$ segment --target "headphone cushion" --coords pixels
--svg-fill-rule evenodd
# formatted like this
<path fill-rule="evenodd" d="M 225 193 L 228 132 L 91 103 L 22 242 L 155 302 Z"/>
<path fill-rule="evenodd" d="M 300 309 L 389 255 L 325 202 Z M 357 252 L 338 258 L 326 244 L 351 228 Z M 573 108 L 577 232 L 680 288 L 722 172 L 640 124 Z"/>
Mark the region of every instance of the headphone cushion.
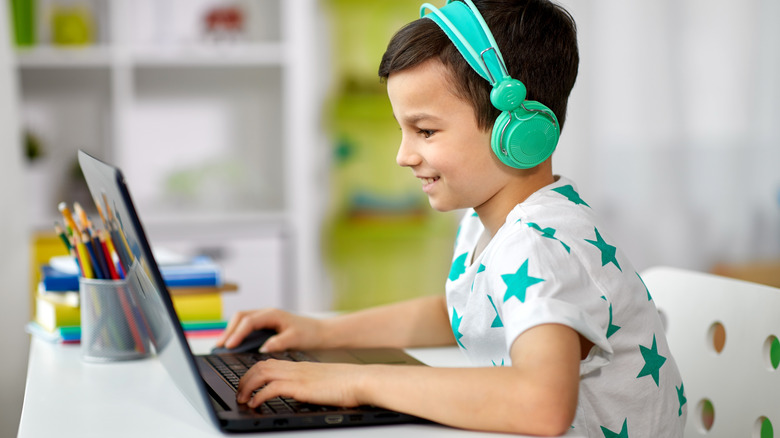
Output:
<path fill-rule="evenodd" d="M 535 102 L 525 101 L 525 107 L 534 111 L 519 110 L 511 113 L 506 111 L 501 113 L 494 124 L 491 140 L 491 145 L 494 152 L 503 163 L 511 167 L 523 169 L 534 167 L 547 159 L 555 150 L 559 136 L 559 131 L 557 121 L 552 113 L 541 104 L 535 105 Z"/>

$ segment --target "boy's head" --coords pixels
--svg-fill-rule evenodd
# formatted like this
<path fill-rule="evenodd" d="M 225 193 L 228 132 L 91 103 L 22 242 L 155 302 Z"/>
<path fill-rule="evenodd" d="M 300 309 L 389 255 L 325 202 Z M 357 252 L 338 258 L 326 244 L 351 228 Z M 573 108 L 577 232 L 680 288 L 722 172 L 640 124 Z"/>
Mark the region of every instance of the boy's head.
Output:
<path fill-rule="evenodd" d="M 540 102 L 552 110 L 557 117 L 559 128 L 564 124 L 568 97 L 576 79 L 579 60 L 576 37 L 576 26 L 571 16 L 562 8 L 546 0 L 474 0 L 502 53 L 509 75 L 523 82 L 527 89 L 527 99 Z M 447 85 L 452 93 L 468 102 L 473 109 L 476 117 L 477 126 L 488 132 L 501 112 L 492 105 L 490 100 L 491 84 L 474 71 L 445 33 L 432 19 L 419 19 L 400 29 L 391 40 L 380 64 L 379 76 L 386 79 L 392 74 L 421 64 L 433 58 L 441 62 L 449 73 L 446 78 Z"/>

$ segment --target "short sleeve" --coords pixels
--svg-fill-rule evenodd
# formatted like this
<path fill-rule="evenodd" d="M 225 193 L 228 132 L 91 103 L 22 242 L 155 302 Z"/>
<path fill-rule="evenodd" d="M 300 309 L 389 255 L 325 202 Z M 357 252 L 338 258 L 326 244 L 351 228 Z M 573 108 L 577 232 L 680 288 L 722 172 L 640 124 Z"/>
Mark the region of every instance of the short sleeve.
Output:
<path fill-rule="evenodd" d="M 570 327 L 595 344 L 589 356 L 581 362 L 580 373 L 584 375 L 605 366 L 612 358 L 613 350 L 607 339 L 610 321 L 609 316 L 609 304 L 598 287 L 591 279 L 586 268 L 566 244 L 556 239 L 545 238 L 519 222 L 515 230 L 493 248 L 490 259 L 485 262 L 494 302 L 499 303 L 497 309 L 505 327 L 505 339 L 507 351 L 511 351 L 512 345 L 519 336 L 530 328 L 545 324 L 560 324 Z"/>

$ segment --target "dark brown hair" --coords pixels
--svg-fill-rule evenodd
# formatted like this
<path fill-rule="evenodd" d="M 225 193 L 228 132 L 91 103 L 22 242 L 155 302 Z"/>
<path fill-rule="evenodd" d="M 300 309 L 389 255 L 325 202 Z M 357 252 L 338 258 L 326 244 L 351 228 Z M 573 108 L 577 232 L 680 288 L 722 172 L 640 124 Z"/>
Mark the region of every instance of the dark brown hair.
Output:
<path fill-rule="evenodd" d="M 575 21 L 565 9 L 547 0 L 473 0 L 492 32 L 502 54 L 510 76 L 523 82 L 527 89 L 527 99 L 542 102 L 554 112 L 562 129 L 565 120 L 568 98 L 577 76 L 579 60 Z M 416 66 L 432 58 L 438 58 L 451 74 L 447 80 L 453 93 L 469 102 L 475 111 L 478 126 L 486 131 L 491 129 L 500 112 L 490 102 L 491 84 L 474 71 L 438 25 L 429 19 L 418 19 L 401 28 L 391 39 L 380 63 L 379 76 L 385 80 L 393 73 Z"/>

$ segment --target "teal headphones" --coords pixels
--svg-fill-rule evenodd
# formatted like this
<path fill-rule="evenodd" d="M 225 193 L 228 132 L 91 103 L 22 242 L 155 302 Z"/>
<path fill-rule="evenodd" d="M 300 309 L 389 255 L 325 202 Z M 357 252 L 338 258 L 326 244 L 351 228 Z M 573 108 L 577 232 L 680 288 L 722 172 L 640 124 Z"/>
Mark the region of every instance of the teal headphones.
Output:
<path fill-rule="evenodd" d="M 560 134 L 560 126 L 554 112 L 539 102 L 526 100 L 526 87 L 521 81 L 512 78 L 508 73 L 501 53 L 490 30 L 479 12 L 471 0 L 456 1 L 448 0 L 446 5 L 440 9 L 425 2 L 420 9 L 421 17 L 428 18 L 441 27 L 465 59 L 475 71 L 492 85 L 490 99 L 493 106 L 502 111 L 494 124 L 491 137 L 491 146 L 493 151 L 502 162 L 510 167 L 523 169 L 532 168 L 547 159 L 555 150 Z M 425 14 L 426 8 L 432 12 Z"/>

